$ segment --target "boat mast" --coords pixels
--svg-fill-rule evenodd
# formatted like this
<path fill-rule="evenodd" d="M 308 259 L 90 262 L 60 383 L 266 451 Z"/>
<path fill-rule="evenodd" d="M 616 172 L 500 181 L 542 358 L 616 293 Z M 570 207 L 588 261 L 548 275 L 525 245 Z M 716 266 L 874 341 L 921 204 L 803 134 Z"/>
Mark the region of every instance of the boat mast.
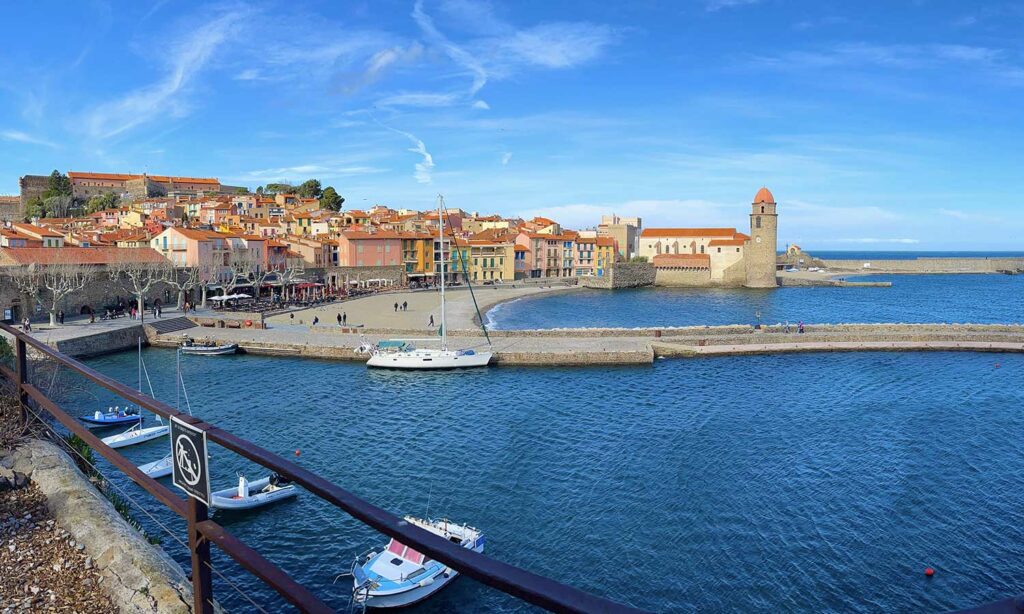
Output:
<path fill-rule="evenodd" d="M 442 214 L 443 202 L 443 196 L 439 194 L 438 199 L 439 240 L 440 246 L 441 275 L 440 296 L 441 300 L 440 305 L 441 343 L 441 349 L 447 351 L 447 332 L 445 308 L 445 278 L 447 270 L 447 263 L 446 254 L 444 248 L 444 218 Z"/>

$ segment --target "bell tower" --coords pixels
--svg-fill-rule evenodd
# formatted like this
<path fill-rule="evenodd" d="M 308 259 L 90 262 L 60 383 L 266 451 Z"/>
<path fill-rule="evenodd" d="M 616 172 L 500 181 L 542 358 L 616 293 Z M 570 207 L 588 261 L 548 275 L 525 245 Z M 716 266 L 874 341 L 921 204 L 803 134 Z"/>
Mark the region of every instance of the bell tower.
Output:
<path fill-rule="evenodd" d="M 746 278 L 746 286 L 752 288 L 777 288 L 776 270 L 777 254 L 777 218 L 776 203 L 772 194 L 766 187 L 762 187 L 757 193 L 754 199 L 750 216 L 750 238 L 744 254 Z"/>

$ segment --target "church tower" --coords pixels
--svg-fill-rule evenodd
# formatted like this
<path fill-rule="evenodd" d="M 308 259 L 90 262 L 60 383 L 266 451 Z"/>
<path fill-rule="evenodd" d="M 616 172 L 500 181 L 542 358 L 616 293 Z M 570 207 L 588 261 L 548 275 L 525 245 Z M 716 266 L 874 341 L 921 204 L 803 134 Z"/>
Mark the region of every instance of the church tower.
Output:
<path fill-rule="evenodd" d="M 776 273 L 777 249 L 777 218 L 776 203 L 772 194 L 766 187 L 762 187 L 757 193 L 752 204 L 750 219 L 750 239 L 747 245 L 744 256 L 746 277 L 746 286 L 752 288 L 773 288 L 777 286 Z"/>

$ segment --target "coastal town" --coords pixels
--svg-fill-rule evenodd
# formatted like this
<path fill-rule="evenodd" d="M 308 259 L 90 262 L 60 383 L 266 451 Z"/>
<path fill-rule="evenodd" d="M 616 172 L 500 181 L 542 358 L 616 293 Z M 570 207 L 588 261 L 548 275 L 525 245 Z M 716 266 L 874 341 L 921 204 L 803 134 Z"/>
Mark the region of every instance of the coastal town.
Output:
<path fill-rule="evenodd" d="M 20 323 L 47 316 L 51 325 L 60 325 L 69 317 L 107 318 L 120 315 L 131 298 L 136 310 L 208 305 L 210 300 L 246 295 L 227 304 L 305 302 L 394 289 L 432 287 L 438 283 L 443 253 L 446 284 L 486 286 L 550 282 L 612 287 L 615 268 L 625 272 L 631 264 L 643 264 L 645 282 L 673 286 L 743 286 L 759 288 L 776 287 L 777 213 L 775 199 L 766 187 L 757 191 L 749 212 L 749 228 L 644 228 L 640 218 L 607 214 L 587 229 L 570 229 L 547 217 L 513 218 L 452 207 L 442 213 L 375 205 L 364 210 L 348 209 L 333 187 L 323 188 L 315 178 L 295 186 L 277 183 L 250 189 L 225 185 L 213 178 L 54 171 L 49 175 L 20 177 L 21 194 L 0 198 L 0 268 L 11 280 L 0 292 L 3 320 Z M 438 234 L 441 214 L 448 231 Z"/>

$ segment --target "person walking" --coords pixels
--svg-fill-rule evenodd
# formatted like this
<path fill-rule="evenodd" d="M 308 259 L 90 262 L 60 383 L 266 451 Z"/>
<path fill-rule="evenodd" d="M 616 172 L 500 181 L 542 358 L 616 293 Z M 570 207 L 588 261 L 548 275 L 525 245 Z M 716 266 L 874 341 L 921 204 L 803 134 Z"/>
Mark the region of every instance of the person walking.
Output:
<path fill-rule="evenodd" d="M 26 316 L 25 318 L 23 318 L 21 323 L 23 332 L 28 332 L 29 328 L 28 327 L 29 320 Z"/>
<path fill-rule="evenodd" d="M 407 301 L 403 301 L 402 308 L 403 311 L 407 311 L 408 306 L 408 302 Z"/>
<path fill-rule="evenodd" d="M 58 313 L 58 321 L 60 325 L 64 325 L 65 314 L 63 310 L 61 309 Z"/>
<path fill-rule="evenodd" d="M 798 334 L 804 334 L 804 324 L 801 320 L 798 324 Z"/>
<path fill-rule="evenodd" d="M 162 318 L 162 305 L 158 305 L 156 309 L 157 311 L 157 318 Z"/>
<path fill-rule="evenodd" d="M 429 320 L 429 327 L 434 327 L 435 325 L 434 318 L 432 314 L 431 313 Z"/>
<path fill-rule="evenodd" d="M 347 323 L 347 312 L 343 312 L 342 315 L 342 324 L 344 327 Z"/>
<path fill-rule="evenodd" d="M 318 316 L 315 316 L 313 320 L 313 326 L 315 326 L 319 323 L 319 319 Z"/>
<path fill-rule="evenodd" d="M 341 326 L 342 324 L 342 317 L 340 313 L 338 313 L 336 318 L 338 325 Z"/>
<path fill-rule="evenodd" d="M 397 301 L 394 304 L 394 310 L 397 314 L 399 306 L 399 305 Z"/>

